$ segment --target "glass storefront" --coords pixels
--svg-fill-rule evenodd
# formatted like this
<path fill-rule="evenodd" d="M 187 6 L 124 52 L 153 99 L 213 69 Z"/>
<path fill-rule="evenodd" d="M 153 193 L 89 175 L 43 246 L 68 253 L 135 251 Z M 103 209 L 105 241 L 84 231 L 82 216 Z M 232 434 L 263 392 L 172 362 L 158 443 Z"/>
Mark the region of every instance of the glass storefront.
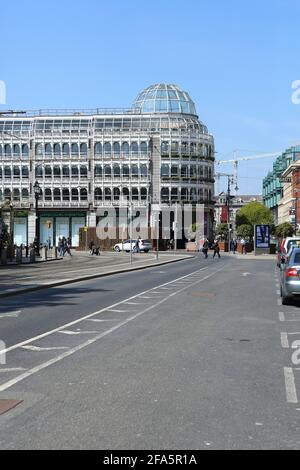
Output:
<path fill-rule="evenodd" d="M 70 234 L 69 231 L 70 233 L 69 217 L 57 217 L 56 220 L 56 245 L 57 247 L 59 238 L 64 238 L 62 237 L 68 238 Z"/>
<path fill-rule="evenodd" d="M 79 229 L 84 227 L 85 225 L 85 217 L 73 217 L 72 220 L 72 246 L 77 247 L 79 246 Z"/>
<path fill-rule="evenodd" d="M 53 236 L 54 222 L 53 218 L 49 217 L 41 217 L 40 220 L 40 239 L 41 243 L 46 244 L 48 244 L 48 240 L 50 239 L 50 243 L 52 246 L 53 242 Z"/>
<path fill-rule="evenodd" d="M 27 217 L 15 217 L 14 222 L 14 243 L 19 246 L 22 244 L 27 246 Z"/>
<path fill-rule="evenodd" d="M 79 247 L 79 229 L 86 225 L 86 214 L 83 212 L 76 212 L 73 214 L 70 212 L 60 212 L 45 212 L 40 215 L 40 237 L 41 243 L 48 243 L 49 237 L 52 246 L 53 244 L 53 240 L 57 247 L 58 243 L 58 239 L 64 237 L 66 238 L 71 237 L 72 241 L 72 247 Z"/>

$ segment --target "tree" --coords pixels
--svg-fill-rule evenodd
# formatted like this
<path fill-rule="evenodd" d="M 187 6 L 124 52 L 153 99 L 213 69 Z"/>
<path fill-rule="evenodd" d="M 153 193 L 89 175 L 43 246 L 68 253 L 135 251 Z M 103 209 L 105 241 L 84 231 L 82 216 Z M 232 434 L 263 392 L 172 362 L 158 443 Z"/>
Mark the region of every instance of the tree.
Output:
<path fill-rule="evenodd" d="M 273 217 L 271 211 L 266 207 L 262 204 L 256 201 L 253 201 L 246 205 L 237 213 L 236 220 L 237 227 L 244 225 L 250 225 L 252 228 L 252 235 L 254 232 L 254 226 L 262 224 L 273 224 Z"/>
<path fill-rule="evenodd" d="M 241 238 L 248 239 L 246 238 L 252 239 L 253 235 L 253 229 L 251 225 L 247 224 L 242 224 L 244 225 L 240 225 L 237 229 L 237 236 Z"/>
<path fill-rule="evenodd" d="M 294 233 L 294 228 L 290 223 L 286 222 L 277 226 L 275 230 L 276 235 L 281 238 L 285 238 L 293 235 Z"/>
<path fill-rule="evenodd" d="M 217 225 L 216 230 L 216 234 L 220 236 L 225 239 L 227 239 L 228 235 L 228 224 L 224 223 L 220 223 L 222 224 Z"/>

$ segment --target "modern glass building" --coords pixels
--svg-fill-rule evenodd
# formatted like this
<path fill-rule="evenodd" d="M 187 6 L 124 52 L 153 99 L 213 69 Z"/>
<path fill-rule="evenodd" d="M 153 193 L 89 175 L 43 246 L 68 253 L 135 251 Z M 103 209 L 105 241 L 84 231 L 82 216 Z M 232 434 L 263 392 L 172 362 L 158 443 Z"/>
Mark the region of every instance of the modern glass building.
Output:
<path fill-rule="evenodd" d="M 97 223 L 97 209 L 121 206 L 127 198 L 138 206 L 147 206 L 151 203 L 162 205 L 174 203 L 187 204 L 203 203 L 205 207 L 205 228 L 207 236 L 211 233 L 213 224 L 214 172 L 214 139 L 197 115 L 195 105 L 188 94 L 175 85 L 158 84 L 141 91 L 130 109 L 58 110 L 45 110 L 0 117 L 0 201 L 9 201 L 14 209 L 14 235 L 16 243 L 32 243 L 35 236 L 35 200 L 32 187 L 37 180 L 42 190 L 39 206 L 41 241 L 45 242 L 49 239 L 56 244 L 59 236 L 72 236 L 73 247 L 79 244 L 79 229 L 84 226 L 95 227 Z"/>
<path fill-rule="evenodd" d="M 282 197 L 283 187 L 283 183 L 281 179 L 281 176 L 284 172 L 290 165 L 293 162 L 300 158 L 300 146 L 296 146 L 288 149 L 281 155 L 277 158 L 273 165 L 273 170 L 269 172 L 267 176 L 263 179 L 263 200 L 265 205 L 272 211 L 274 218 L 275 223 L 278 224 L 278 204 Z"/>

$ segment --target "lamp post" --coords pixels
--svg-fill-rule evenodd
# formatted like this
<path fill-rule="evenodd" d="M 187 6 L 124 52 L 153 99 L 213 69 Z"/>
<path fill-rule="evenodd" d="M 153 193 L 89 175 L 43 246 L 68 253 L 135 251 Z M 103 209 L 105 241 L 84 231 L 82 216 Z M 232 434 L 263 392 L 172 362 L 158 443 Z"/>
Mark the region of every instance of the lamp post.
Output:
<path fill-rule="evenodd" d="M 36 222 L 36 255 L 39 256 L 40 256 L 39 250 L 40 248 L 40 227 L 38 209 L 38 202 L 41 195 L 41 188 L 39 185 L 38 181 L 36 181 L 33 187 L 34 191 L 35 199 Z"/>

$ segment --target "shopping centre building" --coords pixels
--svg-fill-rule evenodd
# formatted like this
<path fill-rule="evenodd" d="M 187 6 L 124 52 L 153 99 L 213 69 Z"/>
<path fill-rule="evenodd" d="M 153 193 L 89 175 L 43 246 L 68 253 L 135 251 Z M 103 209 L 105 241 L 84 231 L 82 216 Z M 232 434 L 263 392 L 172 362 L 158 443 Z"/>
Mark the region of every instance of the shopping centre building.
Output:
<path fill-rule="evenodd" d="M 10 208 L 15 244 L 28 244 L 34 241 L 36 221 L 34 186 L 36 180 L 41 188 L 38 213 L 40 224 L 40 238 L 42 243 L 48 240 L 55 244 L 60 236 L 71 236 L 73 246 L 79 246 L 79 229 L 85 226 L 93 227 L 97 225 L 97 209 L 102 208 L 120 207 L 127 199 L 137 206 L 184 204 L 204 204 L 204 223 L 206 236 L 212 233 L 214 218 L 214 139 L 205 126 L 198 118 L 195 106 L 188 94 L 175 85 L 158 84 L 141 91 L 130 109 L 60 110 L 44 110 L 22 114 L 4 115 L 0 117 L 0 204 Z"/>

